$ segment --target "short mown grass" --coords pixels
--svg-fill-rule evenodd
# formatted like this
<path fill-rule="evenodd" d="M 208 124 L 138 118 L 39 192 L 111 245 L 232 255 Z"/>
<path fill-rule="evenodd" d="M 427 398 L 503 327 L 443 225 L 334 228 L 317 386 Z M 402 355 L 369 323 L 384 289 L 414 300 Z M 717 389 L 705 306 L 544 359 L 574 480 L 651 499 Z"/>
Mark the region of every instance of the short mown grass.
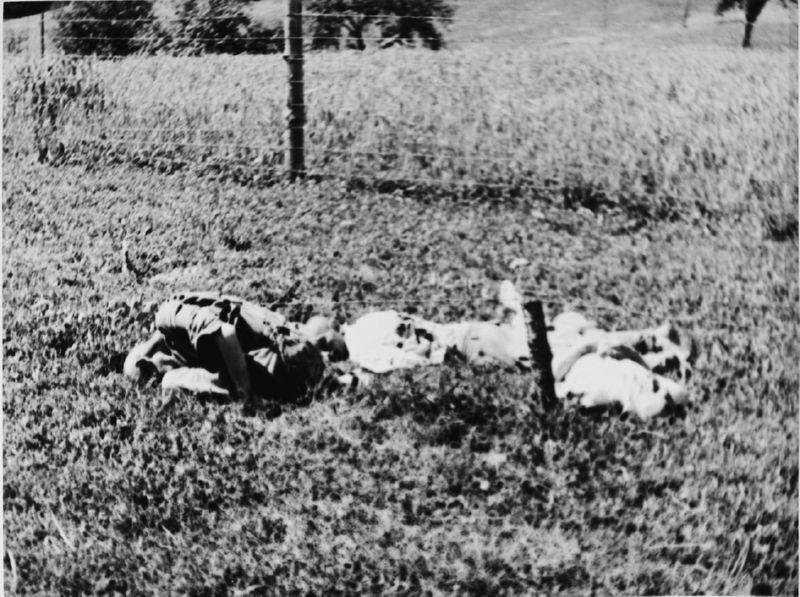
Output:
<path fill-rule="evenodd" d="M 543 217 L 527 208 L 416 200 L 313 184 L 260 191 L 123 168 L 98 171 L 17 164 L 5 182 L 4 297 L 4 482 L 6 547 L 16 562 L 15 577 L 6 556 L 6 581 L 23 593 L 117 591 L 211 594 L 257 586 L 273 593 L 351 591 L 544 591 L 628 593 L 731 593 L 762 581 L 783 594 L 797 590 L 797 514 L 797 319 L 796 243 L 765 240 L 759 230 L 721 220 L 711 229 L 679 222 L 647 227 L 622 237 L 588 213 L 546 208 Z M 608 325 L 636 326 L 671 318 L 696 337 L 700 347 L 691 407 L 683 418 L 641 422 L 614 414 L 542 413 L 529 380 L 519 374 L 457 365 L 391 375 L 367 389 L 316 394 L 311 404 L 243 418 L 239 406 L 182 396 L 164 405 L 158 387 L 135 388 L 119 374 L 125 351 L 147 333 L 151 315 L 143 304 L 182 287 L 217 289 L 269 303 L 299 280 L 299 302 L 286 310 L 300 316 L 312 310 L 350 319 L 368 308 L 399 304 L 441 319 L 490 313 L 487 293 L 519 254 L 533 260 L 519 281 L 529 296 L 542 296 L 551 315 L 566 307 L 582 308 Z M 119 245 L 127 234 L 137 252 L 157 256 L 148 277 L 139 282 L 123 271 Z M 232 229 L 253 244 L 247 251 L 232 250 L 224 240 Z"/>
<path fill-rule="evenodd" d="M 9 70 L 5 80 L 3 208 L 4 563 L 6 591 L 21 594 L 411 594 L 729 594 L 768 589 L 777 594 L 798 593 L 797 489 L 798 305 L 796 147 L 796 88 L 783 74 L 797 56 L 789 51 L 675 48 L 668 53 L 611 43 L 604 47 L 488 54 L 473 46 L 439 55 L 410 52 L 309 57 L 310 168 L 321 176 L 292 185 L 279 181 L 277 156 L 250 149 L 243 153 L 222 144 L 265 145 L 280 141 L 283 70 L 246 57 L 133 60 L 59 72 L 66 90 L 75 77 L 104 99 L 91 104 L 84 93 L 58 105 L 56 132 L 66 151 L 50 164 L 37 162 L 36 135 L 47 136 L 30 89 Z M 219 290 L 270 304 L 300 283 L 284 312 L 296 319 L 320 312 L 346 322 L 371 309 L 397 307 L 439 320 L 489 316 L 496 282 L 511 277 L 529 298 L 540 298 L 551 316 L 567 308 L 582 310 L 607 327 L 640 327 L 671 321 L 693 336 L 699 349 L 687 411 L 643 422 L 616 412 L 543 411 L 528 376 L 458 363 L 378 377 L 369 388 L 314 391 L 302 404 L 278 404 L 251 418 L 236 403 L 181 395 L 167 399 L 155 383 L 136 388 L 120 374 L 124 355 L 151 328 L 154 304 L 178 289 Z M 124 269 L 123 240 L 145 273 L 137 278 Z M 181 126 L 208 148 L 190 147 Z M 120 128 L 167 129 L 125 134 Z M 517 256 L 530 265 L 510 270 Z M 409 157 L 433 152 L 431 162 Z M 119 141 L 143 142 L 135 151 Z"/>

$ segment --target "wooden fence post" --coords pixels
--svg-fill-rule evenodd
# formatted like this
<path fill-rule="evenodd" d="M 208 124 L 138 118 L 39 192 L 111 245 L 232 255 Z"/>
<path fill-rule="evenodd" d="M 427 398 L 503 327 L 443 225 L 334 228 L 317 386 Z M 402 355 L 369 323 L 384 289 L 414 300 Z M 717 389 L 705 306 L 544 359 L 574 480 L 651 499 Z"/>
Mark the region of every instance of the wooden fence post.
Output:
<path fill-rule="evenodd" d="M 684 8 L 683 18 L 682 23 L 683 27 L 688 27 L 688 20 L 690 16 L 692 5 L 692 0 L 686 0 Z"/>
<path fill-rule="evenodd" d="M 284 26 L 284 58 L 288 65 L 288 93 L 286 117 L 287 127 L 285 134 L 285 167 L 287 168 L 290 180 L 304 177 L 305 173 L 304 154 L 304 132 L 305 118 L 303 56 L 303 9 L 302 0 L 286 0 L 287 8 Z"/>
<path fill-rule="evenodd" d="M 529 344 L 533 365 L 533 371 L 537 388 L 540 394 L 544 411 L 551 411 L 557 408 L 559 403 L 555 393 L 555 382 L 552 370 L 552 355 L 547 336 L 547 331 L 543 308 L 540 301 L 532 301 L 525 303 L 524 307 L 530 316 L 530 324 L 529 329 L 530 335 Z"/>

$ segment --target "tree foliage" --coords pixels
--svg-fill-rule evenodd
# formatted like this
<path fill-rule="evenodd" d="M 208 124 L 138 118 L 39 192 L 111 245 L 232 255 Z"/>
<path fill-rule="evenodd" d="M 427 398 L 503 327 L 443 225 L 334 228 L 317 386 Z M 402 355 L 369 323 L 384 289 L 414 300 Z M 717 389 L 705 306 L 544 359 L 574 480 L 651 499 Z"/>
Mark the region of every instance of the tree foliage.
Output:
<path fill-rule="evenodd" d="M 279 26 L 273 29 L 254 23 L 244 9 L 249 0 L 183 0 L 178 6 L 177 16 L 169 32 L 170 36 L 169 46 L 174 52 L 195 54 L 210 53 L 266 53 L 277 52 L 282 49 L 282 28 Z"/>
<path fill-rule="evenodd" d="M 270 27 L 255 23 L 245 9 L 251 0 L 177 0 L 174 19 L 161 22 L 154 13 L 152 1 L 142 0 L 74 2 L 55 14 L 57 25 L 55 42 L 66 53 L 120 56 L 141 52 L 197 55 L 207 53 L 268 53 L 281 51 L 283 47 L 282 25 Z M 452 20 L 455 10 L 448 0 L 308 0 L 304 10 L 317 15 L 306 22 L 313 49 L 338 48 L 343 42 L 346 47 L 364 50 L 370 35 L 376 35 L 381 47 L 418 44 L 431 49 L 443 48 L 445 29 Z"/>
<path fill-rule="evenodd" d="M 745 11 L 745 20 L 746 18 L 745 32 L 742 45 L 745 47 L 750 47 L 753 27 L 768 0 L 718 0 L 715 10 L 717 15 L 721 15 L 732 9 L 737 8 Z M 780 0 L 783 6 L 787 7 L 788 3 L 797 4 L 799 0 Z"/>
<path fill-rule="evenodd" d="M 54 42 L 64 53 L 77 54 L 90 54 L 106 56 L 120 56 L 132 54 L 147 49 L 150 39 L 155 37 L 158 25 L 153 12 L 153 2 L 144 0 L 71 2 L 63 9 L 54 13 L 56 27 Z"/>
<path fill-rule="evenodd" d="M 452 20 L 455 10 L 447 0 L 312 0 L 306 4 L 306 12 L 320 14 L 310 21 L 310 33 L 313 49 L 337 48 L 342 40 L 348 48 L 362 50 L 366 48 L 366 33 L 373 28 L 380 39 L 380 47 L 388 47 L 394 45 L 410 45 L 418 42 L 429 49 L 441 49 L 444 44 L 444 29 Z"/>
<path fill-rule="evenodd" d="M 182 0 L 177 3 L 175 18 L 162 21 L 155 16 L 152 1 L 134 0 L 130 1 L 108 1 L 72 2 L 63 10 L 54 13 L 57 26 L 55 41 L 64 52 L 75 54 L 92 54 L 106 56 L 122 56 L 140 52 L 153 53 L 161 52 L 196 55 L 206 53 L 261 53 L 280 52 L 283 46 L 281 26 L 270 28 L 254 22 L 245 10 L 249 0 Z"/>
<path fill-rule="evenodd" d="M 740 9 L 745 11 L 747 20 L 750 24 L 755 22 L 768 0 L 718 0 L 715 10 L 717 15 L 721 15 L 732 9 Z M 799 0 L 781 0 L 781 4 L 785 7 L 790 3 L 797 4 Z"/>

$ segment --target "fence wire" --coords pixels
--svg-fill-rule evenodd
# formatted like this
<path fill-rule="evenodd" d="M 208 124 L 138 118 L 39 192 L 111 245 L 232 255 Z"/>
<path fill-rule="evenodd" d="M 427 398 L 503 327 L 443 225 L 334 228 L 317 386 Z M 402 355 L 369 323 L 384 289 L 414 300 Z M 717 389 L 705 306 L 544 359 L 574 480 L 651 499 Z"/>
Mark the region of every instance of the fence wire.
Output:
<path fill-rule="evenodd" d="M 309 146 L 310 170 L 314 168 L 314 159 L 323 157 L 330 161 L 344 157 L 375 158 L 385 166 L 403 160 L 403 164 L 425 161 L 459 163 L 465 172 L 456 172 L 455 178 L 466 177 L 468 185 L 473 182 L 467 175 L 468 171 L 483 163 L 494 169 L 506 167 L 502 162 L 536 161 L 538 148 L 532 145 L 515 151 L 514 147 L 516 139 L 508 138 L 504 150 L 499 152 L 492 149 L 477 148 L 473 151 L 465 151 L 463 147 L 443 147 L 429 143 L 422 150 L 419 143 L 412 143 L 407 146 L 395 146 L 388 150 L 355 147 L 344 149 L 327 146 L 317 136 Z M 105 90 L 94 93 L 83 89 L 77 92 L 81 97 L 77 99 L 69 96 L 75 92 L 70 89 L 62 90 L 63 98 L 51 98 L 46 101 L 52 104 L 58 104 L 65 117 L 58 123 L 50 122 L 51 128 L 70 129 L 69 134 L 73 136 L 72 140 L 91 143 L 114 140 L 120 145 L 124 144 L 141 146 L 152 140 L 136 138 L 132 139 L 119 136 L 123 131 L 131 132 L 134 127 L 118 127 L 103 118 L 97 118 L 95 123 L 87 118 L 85 122 L 77 122 L 78 118 L 67 113 L 83 100 L 89 101 L 95 99 L 119 102 L 119 98 Z M 277 128 L 280 136 L 280 120 L 270 116 L 260 126 L 248 126 L 238 122 L 237 127 L 181 126 L 168 127 L 142 123 L 138 128 L 142 132 L 177 133 L 182 130 L 209 131 L 218 131 L 221 139 L 216 142 L 221 149 L 242 148 L 248 147 L 255 151 L 286 151 L 271 142 L 257 142 L 251 139 L 243 140 L 240 135 L 251 133 L 254 139 L 260 131 Z M 455 21 L 477 23 L 487 28 L 497 25 L 508 25 L 509 15 L 500 8 L 478 17 L 461 14 L 457 10 L 455 16 L 401 15 L 382 13 L 359 15 L 362 19 L 371 20 L 404 18 L 448 25 Z M 364 76 L 357 63 L 345 68 L 333 63 L 320 68 L 313 65 L 313 56 L 307 66 L 308 78 L 305 82 L 310 101 L 302 105 L 310 111 L 321 108 L 320 103 L 313 103 L 316 85 L 323 87 L 329 84 L 332 76 L 350 76 L 355 79 Z M 115 41 L 129 39 L 142 39 L 133 36 L 129 37 L 90 36 L 86 37 L 64 35 L 51 33 L 47 34 L 49 55 L 58 57 L 63 55 L 54 48 L 53 41 L 83 39 L 103 41 Z M 62 23 L 120 22 L 135 23 L 150 23 L 158 21 L 181 21 L 180 17 L 166 18 L 153 18 L 122 19 L 102 18 L 61 18 Z M 597 7 L 583 11 L 593 15 L 588 19 L 596 21 L 595 26 L 602 21 L 601 33 L 605 33 L 610 19 L 617 14 L 614 2 L 604 2 L 600 11 Z M 107 69 L 102 76 L 113 86 L 119 83 L 118 79 L 128 76 L 133 77 L 131 62 L 138 60 L 143 70 L 148 69 L 149 55 L 125 59 L 130 64 L 126 72 L 116 76 Z M 349 11 L 329 13 L 306 11 L 301 16 L 306 21 L 323 18 L 332 19 L 352 18 L 355 14 Z M 514 176 L 515 183 L 506 186 L 513 186 L 524 183 L 532 189 L 549 189 L 546 185 L 536 184 L 537 177 L 522 175 Z M 175 41 L 213 42 L 222 44 L 227 41 L 211 37 L 195 37 L 174 35 L 169 38 Z M 487 40 L 481 35 L 475 36 L 472 41 L 487 44 L 495 42 L 508 45 L 516 39 L 507 32 L 498 39 Z M 40 72 L 13 75 L 18 81 L 26 78 L 40 82 L 49 78 Z M 178 140 L 161 138 L 152 141 L 155 147 L 159 145 L 163 148 L 174 148 L 180 144 Z M 277 110 L 288 107 L 281 98 L 266 101 L 268 110 Z M 559 23 L 568 19 L 548 17 L 546 11 L 542 10 L 541 22 L 544 29 L 548 23 Z M 363 35 L 359 38 L 365 42 L 387 42 L 386 36 Z M 417 178 L 421 173 L 417 169 L 410 172 L 401 172 L 396 178 L 400 180 Z M 341 36 L 316 36 L 317 41 L 331 41 L 346 42 L 345 37 Z M 274 38 L 264 35 L 239 38 L 244 41 L 269 40 Z M 227 16 L 206 16 L 197 17 L 201 20 L 229 20 Z M 212 143 L 194 143 L 182 145 L 207 149 Z M 402 101 L 402 94 L 409 90 L 400 88 L 391 100 Z M 440 61 L 438 56 L 430 62 L 450 62 L 450 53 L 440 52 L 446 60 Z M 64 56 L 73 57 L 82 62 L 92 62 L 91 58 L 69 54 Z M 282 87 L 288 83 L 278 75 L 274 87 Z M 149 91 L 158 94 L 157 82 L 152 79 Z M 250 97 L 249 101 L 254 107 L 257 102 L 265 102 L 264 98 Z M 310 118 L 327 118 L 324 108 L 322 113 L 310 114 Z M 403 120 L 393 113 L 393 121 L 397 126 Z M 443 79 L 436 82 L 444 89 L 449 83 Z M 443 184 L 457 184 L 458 180 L 444 179 Z M 416 37 L 418 42 L 428 41 L 434 38 Z M 491 133 L 490 126 L 483 133 L 485 137 Z M 242 113 L 241 107 L 228 111 Z M 322 77 L 322 82 L 318 85 L 314 79 Z M 317 132 L 310 128 L 309 135 L 314 136 Z M 519 37 L 530 36 L 530 32 L 524 32 Z M 39 106 L 41 112 L 52 108 Z M 486 180 L 491 184 L 498 184 L 496 180 Z M 514 168 L 505 168 L 505 175 Z M 82 134 L 78 127 L 83 127 L 86 132 Z M 251 108 L 251 112 L 258 112 L 259 108 Z M 426 170 L 426 164 L 421 164 L 422 170 Z M 363 168 L 359 168 L 358 173 L 363 174 Z M 505 126 L 513 127 L 513 121 Z M 276 133 L 272 130 L 270 135 L 274 137 Z M 466 124 L 475 124 L 466 119 Z M 607 74 L 608 78 L 613 78 L 613 74 Z M 163 103 L 169 104 L 169 97 Z M 161 39 L 156 34 L 153 39 Z M 230 73 L 220 73 L 222 77 Z M 515 118 L 513 113 L 508 120 Z M 331 120 L 337 120 L 335 114 Z M 357 79 L 353 84 L 358 85 Z M 230 138 L 238 135 L 236 139 Z"/>
<path fill-rule="evenodd" d="M 635 123 L 621 130 L 657 151 L 663 139 L 635 125 L 637 117 L 665 131 L 675 130 L 688 113 L 671 104 L 673 112 L 658 113 L 636 98 L 657 89 L 665 96 L 692 100 L 691 89 L 679 79 L 649 74 L 645 85 L 638 79 L 622 78 L 597 50 L 618 41 L 621 27 L 612 24 L 622 14 L 613 1 L 585 9 L 579 24 L 541 9 L 533 27 L 517 29 L 516 14 L 496 10 L 480 17 L 399 15 L 406 19 L 442 24 L 446 47 L 438 52 L 415 50 L 313 51 L 314 41 L 306 39 L 305 88 L 307 173 L 314 180 L 344 181 L 368 186 L 431 187 L 445 192 L 564 197 L 576 205 L 607 200 L 594 184 L 649 168 L 648 157 L 612 146 L 626 139 L 599 135 L 587 142 L 586 133 L 597 123 L 590 110 L 618 101 L 618 113 Z M 127 40 L 227 43 L 225 39 L 176 35 L 78 37 L 61 34 L 48 22 L 44 40 L 39 40 L 39 19 L 28 23 L 29 42 L 41 41 L 41 46 L 6 56 L 4 151 L 35 155 L 52 163 L 129 162 L 151 166 L 227 173 L 233 181 L 249 184 L 273 181 L 283 176 L 285 110 L 296 106 L 286 102 L 288 79 L 281 54 L 244 56 L 137 55 L 107 59 L 62 52 L 54 42 L 81 39 L 109 42 Z M 650 41 L 654 51 L 664 51 L 664 61 L 681 60 L 679 41 L 660 42 L 655 34 Z M 732 41 L 727 48 L 703 50 L 731 52 L 743 31 L 729 22 L 713 30 Z M 301 14 L 308 30 L 315 19 L 347 19 L 353 14 L 308 12 Z M 776 47 L 796 46 L 796 21 L 787 13 L 787 31 Z M 609 55 L 617 62 L 635 61 L 641 45 Z M 594 304 L 588 312 L 630 313 L 628 306 Z M 358 39 L 377 46 L 393 39 L 365 31 Z M 353 43 L 346 35 L 314 35 L 316 42 Z M 572 47 L 584 60 L 565 67 L 563 50 Z M 586 86 L 574 84 L 583 78 L 594 80 L 598 92 L 587 98 Z M 370 302 L 374 305 L 393 308 L 409 304 L 407 299 Z M 450 39 L 451 30 L 459 23 L 469 23 L 468 33 Z M 536 298 L 560 305 L 559 296 L 536 290 Z M 544 137 L 559 137 L 559 154 L 550 155 L 553 146 L 539 140 Z M 718 193 L 720 178 L 709 176 L 707 194 Z M 361 16 L 368 20 L 397 19 L 398 15 L 379 13 Z M 271 35 L 248 35 L 236 41 L 271 41 Z M 61 19 L 63 23 L 107 22 L 112 19 Z M 671 26 L 680 28 L 683 15 L 676 11 Z M 129 19 L 127 24 L 156 22 L 164 19 Z M 624 180 L 632 189 L 654 183 Z M 418 45 L 437 38 L 415 36 Z M 202 17 L 207 20 L 221 20 L 229 17 Z M 590 41 L 574 39 L 594 35 Z"/>
<path fill-rule="evenodd" d="M 357 127 L 356 139 L 337 138 L 337 127 L 360 116 L 348 112 L 350 105 L 363 108 L 366 101 L 356 88 L 383 76 L 371 65 L 363 67 L 384 50 L 365 51 L 363 61 L 344 52 L 340 60 L 311 51 L 306 61 L 306 103 L 286 105 L 284 88 L 298 81 L 287 81 L 277 60 L 266 57 L 260 73 L 250 57 L 251 84 L 222 67 L 210 74 L 192 70 L 193 88 L 176 87 L 167 76 L 182 77 L 180 67 L 167 69 L 168 56 L 143 55 L 109 60 L 61 53 L 53 42 L 70 40 L 105 41 L 140 40 L 226 44 L 226 39 L 154 33 L 142 36 L 64 35 L 49 22 L 44 63 L 62 58 L 74 60 L 79 66 L 52 65 L 19 70 L 6 78 L 6 98 L 32 97 L 39 131 L 29 145 L 38 146 L 57 136 L 67 152 L 77 146 L 112 144 L 116 147 L 151 147 L 156 151 L 219 148 L 221 157 L 232 148 L 274 153 L 269 161 L 276 161 L 289 149 L 282 145 L 284 109 L 303 106 L 308 112 L 308 170 L 316 176 L 368 175 L 378 171 L 376 179 L 456 186 L 480 183 L 501 189 L 518 188 L 535 192 L 552 190 L 553 185 L 542 183 L 543 149 L 534 136 L 545 132 L 546 122 L 529 116 L 537 110 L 565 117 L 557 102 L 565 98 L 563 87 L 553 94 L 514 76 L 503 76 L 504 89 L 470 89 L 470 82 L 449 76 L 445 69 L 461 67 L 476 55 L 484 68 L 496 68 L 496 63 L 524 53 L 516 41 L 535 39 L 542 31 L 578 23 L 572 33 L 580 33 L 591 23 L 601 45 L 615 38 L 614 21 L 628 18 L 629 4 L 612 0 L 565 15 L 557 3 L 537 5 L 534 26 L 515 34 L 513 26 L 522 13 L 504 10 L 502 6 L 471 15 L 457 9 L 454 16 L 379 13 L 357 15 L 363 21 L 407 19 L 441 24 L 446 41 L 454 23 L 481 25 L 477 31 L 469 27 L 471 37 L 450 41 L 454 49 L 427 53 L 423 58 L 400 55 L 390 70 L 398 83 L 384 86 L 375 104 L 403 107 L 397 110 L 372 110 Z M 421 116 L 421 103 L 451 102 L 453 111 L 458 111 L 459 95 L 470 96 L 464 111 L 473 110 L 474 117 L 452 118 L 452 113 L 440 110 L 441 123 Z M 181 16 L 150 18 L 60 18 L 61 24 L 181 22 Z M 590 73 L 574 73 L 570 76 L 606 77 L 618 89 L 640 92 L 637 81 L 617 81 L 600 60 L 588 60 Z M 356 15 L 349 11 L 328 13 L 307 11 L 301 13 L 308 34 L 316 20 L 352 19 Z M 573 151 L 569 176 L 580 179 L 584 173 L 576 164 L 585 156 Z M 346 35 L 315 35 L 316 42 L 350 43 Z M 360 42 L 387 43 L 387 36 L 369 34 L 368 28 L 359 38 Z M 673 26 L 686 19 L 684 5 L 669 13 Z M 486 50 L 461 56 L 458 49 L 473 42 Z M 175 100 L 189 94 L 196 94 L 199 100 L 182 109 Z M 247 35 L 237 41 L 275 41 L 272 35 Z M 202 15 L 198 21 L 225 21 L 231 17 Z M 695 10 L 709 10 L 711 3 L 695 0 Z M 500 36 L 490 36 L 494 27 L 506 27 Z M 195 138 L 200 133 L 217 136 L 212 140 Z M 566 156 L 574 139 L 565 138 Z M 416 36 L 416 44 L 436 39 Z M 550 65 L 558 69 L 558 49 Z M 337 86 L 338 97 L 330 95 L 330 86 Z M 501 53 L 492 44 L 507 46 Z M 413 94 L 425 95 L 414 103 Z M 127 106 L 131 116 L 121 116 Z M 278 90 L 264 95 L 261 89 Z M 520 124 L 521 134 L 512 132 Z"/>

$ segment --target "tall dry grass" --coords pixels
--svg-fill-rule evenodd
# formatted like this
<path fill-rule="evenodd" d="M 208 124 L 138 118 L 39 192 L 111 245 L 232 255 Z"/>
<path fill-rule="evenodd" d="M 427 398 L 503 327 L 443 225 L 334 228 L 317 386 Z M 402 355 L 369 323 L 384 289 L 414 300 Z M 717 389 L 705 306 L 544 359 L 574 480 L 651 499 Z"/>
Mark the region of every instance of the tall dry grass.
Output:
<path fill-rule="evenodd" d="M 797 113 L 795 80 L 788 75 L 797 57 L 791 52 L 753 52 L 615 44 L 599 46 L 505 50 L 476 46 L 440 53 L 400 50 L 366 53 L 318 53 L 306 57 L 307 163 L 310 173 L 331 177 L 428 182 L 441 185 L 494 184 L 553 195 L 578 193 L 609 205 L 648 201 L 689 217 L 720 211 L 786 210 L 796 201 Z M 280 176 L 286 91 L 285 68 L 280 57 L 217 56 L 198 58 L 131 58 L 119 61 L 82 61 L 80 77 L 92 83 L 91 92 L 55 98 L 57 117 L 50 133 L 64 143 L 68 159 L 75 161 L 117 160 L 152 163 L 166 171 L 188 168 L 196 172 L 236 170 L 242 183 Z M 5 149 L 24 153 L 35 145 L 34 134 L 44 127 L 28 82 L 47 82 L 62 65 L 49 74 L 38 64 L 23 71 L 13 64 L 5 81 Z M 102 95 L 102 108 L 86 109 L 92 94 Z"/>

